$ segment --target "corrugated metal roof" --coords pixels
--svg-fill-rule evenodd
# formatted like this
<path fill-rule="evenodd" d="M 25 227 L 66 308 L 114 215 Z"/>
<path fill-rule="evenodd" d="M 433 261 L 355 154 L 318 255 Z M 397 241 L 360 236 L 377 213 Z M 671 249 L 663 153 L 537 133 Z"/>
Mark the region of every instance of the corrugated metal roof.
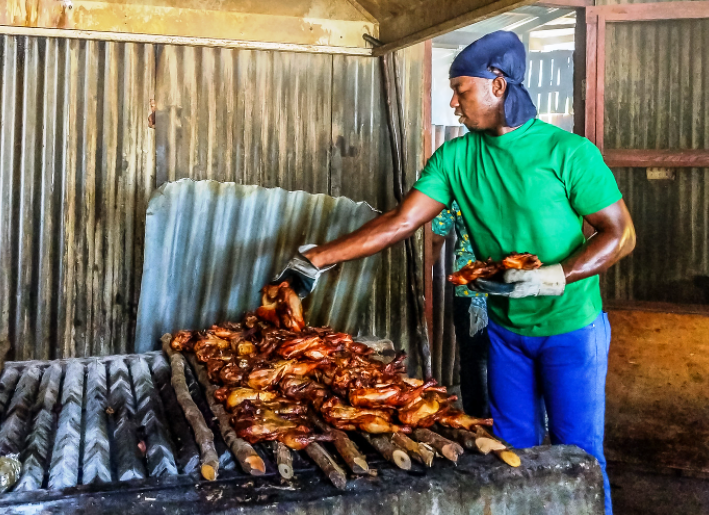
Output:
<path fill-rule="evenodd" d="M 709 59 L 709 54 L 705 51 L 709 29 L 709 20 L 671 20 L 658 22 L 610 23 L 606 27 L 607 45 L 606 73 L 605 98 L 605 144 L 608 149 L 630 148 L 665 149 L 709 149 Z M 676 169 L 674 181 L 647 180 L 644 167 L 613 170 L 636 225 L 637 245 L 634 252 L 602 277 L 604 295 L 609 299 L 653 301 L 709 305 L 709 169 Z"/>
<path fill-rule="evenodd" d="M 376 212 L 365 203 L 355 203 L 344 197 L 335 198 L 298 191 L 291 192 L 278 188 L 271 189 L 212 181 L 181 180 L 161 186 L 152 196 L 147 213 L 145 258 L 136 334 L 136 351 L 143 352 L 159 348 L 159 338 L 165 333 L 185 329 L 201 329 L 223 321 L 239 321 L 245 312 L 256 309 L 260 304 L 261 288 L 276 276 L 301 245 L 308 243 L 322 244 L 354 230 L 376 216 Z M 306 321 L 315 326 L 328 326 L 356 334 L 359 311 L 369 295 L 378 259 L 373 257 L 346 263 L 327 273 L 304 304 Z"/>
<path fill-rule="evenodd" d="M 145 120 L 154 85 L 154 46 L 147 45 L 7 36 L 0 38 L 0 340 L 10 340 L 16 359 L 39 359 L 125 352 L 131 348 L 142 258 L 143 217 L 148 197 L 154 186 L 154 137 Z"/>

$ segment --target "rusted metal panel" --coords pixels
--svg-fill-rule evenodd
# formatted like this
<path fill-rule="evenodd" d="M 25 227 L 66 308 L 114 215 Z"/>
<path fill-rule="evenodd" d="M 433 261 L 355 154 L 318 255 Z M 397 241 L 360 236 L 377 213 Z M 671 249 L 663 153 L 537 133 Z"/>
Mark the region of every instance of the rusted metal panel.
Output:
<path fill-rule="evenodd" d="M 158 184 L 183 178 L 208 179 L 291 189 L 302 189 L 314 193 L 328 193 L 328 171 L 330 167 L 332 56 L 210 48 L 165 46 L 161 48 L 158 64 L 156 133 L 158 158 L 157 170 Z"/>
<path fill-rule="evenodd" d="M 0 39 L 2 55 L 0 129 L 0 339 L 12 342 L 15 359 L 39 359 L 120 352 L 131 349 L 142 259 L 143 220 L 147 198 L 154 185 L 154 140 L 146 122 L 147 109 L 154 86 L 154 50 L 153 46 L 7 36 Z"/>
<path fill-rule="evenodd" d="M 392 163 L 377 60 L 363 57 L 317 55 L 169 47 L 164 46 L 158 60 L 157 163 L 158 183 L 182 178 L 211 179 L 341 196 L 368 203 L 381 212 L 396 206 L 392 190 Z M 358 326 L 362 332 L 390 338 L 400 348 L 407 349 L 413 321 L 409 313 L 406 292 L 407 280 L 403 244 L 382 253 L 382 261 L 369 304 L 363 309 Z M 409 187 L 423 164 L 422 97 L 423 45 L 399 52 L 400 78 L 404 88 Z"/>
<path fill-rule="evenodd" d="M 432 299 L 433 309 L 433 328 L 432 351 L 434 376 L 442 384 L 449 386 L 460 384 L 459 351 L 457 347 L 453 317 L 454 286 L 446 279 L 454 271 L 455 257 L 453 251 L 455 243 L 455 234 L 451 231 L 442 249 L 440 256 L 434 256 L 437 260 L 433 267 L 433 295 Z M 445 142 L 464 135 L 468 130 L 462 126 L 448 126 L 434 125 L 430 128 L 434 151 Z"/>
<path fill-rule="evenodd" d="M 16 36 L 5 36 L 1 46 L 0 121 L 0 340 L 12 343 L 15 359 L 45 359 L 132 351 L 142 267 L 147 202 L 154 188 L 169 178 L 206 178 L 321 193 L 338 193 L 369 202 L 381 210 L 393 207 L 390 191 L 391 163 L 379 89 L 379 72 L 375 59 L 273 52 L 174 47 Z M 406 349 L 410 320 L 404 295 L 403 252 L 395 249 L 383 255 L 388 267 L 378 276 L 373 304 L 362 314 L 371 333 L 392 338 Z M 414 47 L 401 54 L 402 75 L 406 89 L 411 181 L 421 166 L 420 100 L 420 57 Z M 157 131 L 146 128 L 150 98 L 158 98 Z M 335 165 L 333 155 L 340 153 L 350 165 Z"/>
<path fill-rule="evenodd" d="M 240 320 L 246 311 L 252 311 L 260 305 L 262 287 L 276 276 L 301 245 L 309 243 L 321 244 L 353 231 L 378 215 L 365 203 L 356 204 L 347 198 L 308 194 L 302 191 L 289 192 L 280 188 L 266 188 L 208 181 L 181 180 L 175 183 L 166 183 L 154 193 L 148 206 L 145 258 L 136 334 L 136 350 L 141 353 L 159 348 L 161 335 L 183 329 L 202 329 L 219 322 Z M 304 303 L 306 321 L 315 326 L 331 326 L 337 330 L 358 334 L 358 313 L 370 293 L 378 259 L 374 257 L 342 264 L 321 278 L 316 288 Z"/>
<path fill-rule="evenodd" d="M 613 333 L 613 341 L 610 349 L 607 388 L 610 393 L 607 398 L 606 455 L 609 460 L 628 463 L 652 469 L 664 468 L 709 473 L 709 448 L 701 443 L 709 440 L 709 413 L 706 408 L 709 403 L 709 346 L 706 335 L 709 330 L 709 317 L 705 315 L 688 315 L 629 310 L 611 311 L 609 315 Z"/>
<path fill-rule="evenodd" d="M 659 22 L 613 23 L 607 25 L 607 53 L 614 58 L 606 60 L 605 147 L 609 149 L 709 149 L 709 90 L 705 87 L 709 80 L 709 54 L 699 50 L 706 47 L 706 35 L 709 31 L 709 19 Z M 670 302 L 690 304 L 709 304 L 709 168 L 677 168 L 674 180 L 648 180 L 644 168 L 615 168 L 614 172 L 634 220 L 638 237 L 636 250 L 602 277 L 603 294 L 609 299 Z"/>

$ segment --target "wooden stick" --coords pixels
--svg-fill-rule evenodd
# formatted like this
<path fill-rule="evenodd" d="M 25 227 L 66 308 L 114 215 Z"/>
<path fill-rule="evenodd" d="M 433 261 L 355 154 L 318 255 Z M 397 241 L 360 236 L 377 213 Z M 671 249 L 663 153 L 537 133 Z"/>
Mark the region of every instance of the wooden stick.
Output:
<path fill-rule="evenodd" d="M 410 470 L 411 466 L 411 461 L 409 455 L 392 441 L 391 437 L 387 435 L 373 435 L 366 433 L 362 433 L 365 438 L 377 451 L 389 461 L 393 463 L 398 467 L 404 470 Z"/>
<path fill-rule="evenodd" d="M 172 350 L 170 346 L 171 335 L 167 334 L 162 337 L 163 349 L 169 358 L 172 372 L 171 377 L 171 383 L 175 391 L 176 397 L 193 431 L 200 450 L 201 465 L 201 473 L 204 478 L 211 481 L 217 479 L 219 468 L 219 459 L 214 444 L 214 435 L 207 425 L 201 412 L 190 395 L 185 376 L 185 360 L 183 355 Z"/>
<path fill-rule="evenodd" d="M 428 429 L 418 428 L 414 430 L 413 436 L 419 441 L 427 444 L 434 448 L 439 454 L 456 463 L 458 458 L 464 452 L 463 448 L 457 443 L 447 439 L 442 436 Z"/>
<path fill-rule="evenodd" d="M 344 470 L 336 463 L 331 455 L 317 442 L 312 442 L 305 449 L 307 453 L 310 457 L 327 476 L 335 487 L 342 490 L 345 489 L 347 479 Z"/>
<path fill-rule="evenodd" d="M 521 464 L 521 460 L 517 454 L 505 444 L 491 434 L 480 426 L 476 426 L 476 444 L 479 448 L 486 446 L 500 459 L 505 463 L 512 467 L 519 467 Z M 484 441 L 485 439 L 497 442 L 504 446 L 504 449 L 496 448 L 498 449 L 492 448 Z"/>
<path fill-rule="evenodd" d="M 354 474 L 368 474 L 370 469 L 365 457 L 359 450 L 354 442 L 349 438 L 345 432 L 332 427 L 316 416 L 310 418 L 316 426 L 324 433 L 331 435 L 334 439 L 333 442 L 338 452 L 347 464 Z"/>
<path fill-rule="evenodd" d="M 273 443 L 272 448 L 274 452 L 279 473 L 286 480 L 292 479 L 294 475 L 293 464 L 293 457 L 290 449 L 283 443 L 277 441 Z"/>
<path fill-rule="evenodd" d="M 402 433 L 392 433 L 392 439 L 393 443 L 399 446 L 406 451 L 407 451 L 412 458 L 428 467 L 432 466 L 435 454 L 431 448 L 427 444 L 416 442 Z"/>
<path fill-rule="evenodd" d="M 445 426 L 440 425 L 435 428 L 435 431 L 445 437 L 458 442 L 460 444 L 466 449 L 474 451 L 478 451 L 475 441 L 478 436 L 473 432 L 461 429 L 450 428 Z"/>
<path fill-rule="evenodd" d="M 211 410 L 217 419 L 222 436 L 244 471 L 249 474 L 257 476 L 263 475 L 266 471 L 266 467 L 263 460 L 249 443 L 237 436 L 230 424 L 229 416 L 226 412 L 223 405 L 215 400 L 214 393 L 217 389 L 216 385 L 212 384 L 207 373 L 206 367 L 200 363 L 193 354 L 188 354 L 187 358 L 193 369 L 196 373 L 198 381 L 205 390 L 208 403 Z"/>

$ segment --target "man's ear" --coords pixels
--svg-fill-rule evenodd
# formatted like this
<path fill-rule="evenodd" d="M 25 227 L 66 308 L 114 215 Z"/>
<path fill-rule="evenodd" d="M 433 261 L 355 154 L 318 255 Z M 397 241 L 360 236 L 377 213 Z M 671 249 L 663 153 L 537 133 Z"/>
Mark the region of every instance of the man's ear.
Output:
<path fill-rule="evenodd" d="M 506 80 L 502 77 L 496 77 L 492 82 L 492 92 L 495 97 L 501 98 L 504 96 L 507 86 Z"/>

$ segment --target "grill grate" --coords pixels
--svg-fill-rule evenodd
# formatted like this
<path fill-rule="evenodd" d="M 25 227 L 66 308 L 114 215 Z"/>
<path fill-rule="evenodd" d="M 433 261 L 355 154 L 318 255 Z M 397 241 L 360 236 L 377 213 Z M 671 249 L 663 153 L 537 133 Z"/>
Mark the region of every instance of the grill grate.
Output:
<path fill-rule="evenodd" d="M 40 490 L 62 490 L 83 485 L 93 485 L 106 490 L 114 489 L 119 482 L 132 481 L 145 482 L 157 478 L 191 476 L 200 481 L 198 445 L 172 390 L 170 365 L 161 352 L 45 362 L 8 362 L 0 378 L 0 455 L 19 453 L 22 466 L 21 477 L 6 497 L 17 493 Z M 215 443 L 220 459 L 220 479 L 249 480 L 253 478 L 241 470 L 222 437 L 193 371 L 187 366 L 186 375 L 190 392 L 215 435 Z M 267 464 L 266 476 L 277 476 L 277 468 L 270 451 L 257 444 L 256 449 Z M 299 453 L 294 453 L 294 468 L 297 473 L 313 472 L 316 467 Z"/>

